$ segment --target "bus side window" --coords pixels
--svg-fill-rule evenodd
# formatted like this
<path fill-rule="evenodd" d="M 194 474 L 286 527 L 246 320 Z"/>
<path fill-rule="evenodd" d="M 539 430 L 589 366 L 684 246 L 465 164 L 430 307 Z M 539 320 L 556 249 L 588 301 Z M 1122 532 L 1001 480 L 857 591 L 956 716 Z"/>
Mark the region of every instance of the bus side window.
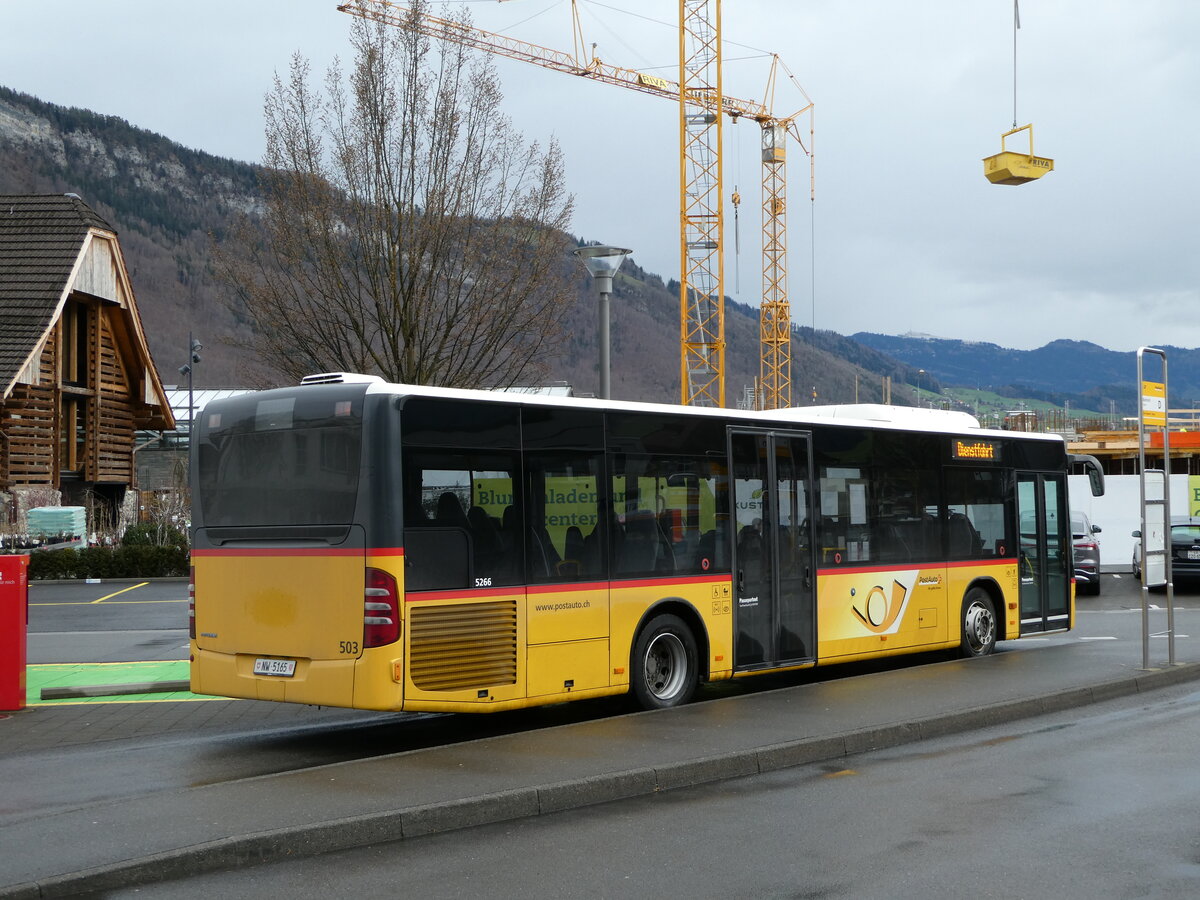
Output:
<path fill-rule="evenodd" d="M 405 533 L 405 591 L 464 589 L 470 587 L 470 546 L 468 533 L 462 528 L 443 528 L 434 526 L 407 529 Z"/>
<path fill-rule="evenodd" d="M 434 449 L 405 448 L 403 461 L 405 576 L 405 590 L 444 590 L 489 587 L 518 583 L 520 575 L 521 546 L 506 550 L 500 518 L 510 509 L 509 519 L 519 522 L 519 505 L 514 505 L 513 489 L 519 457 L 512 453 L 454 448 Z"/>
<path fill-rule="evenodd" d="M 603 578 L 607 575 L 599 539 L 584 536 L 602 534 L 601 497 L 603 457 L 601 451 L 563 451 L 526 454 L 528 521 L 528 580 L 532 583 L 568 582 Z"/>
<path fill-rule="evenodd" d="M 1003 555 L 1011 555 L 1016 546 L 1007 532 L 1011 502 L 1006 499 L 1012 488 L 1006 486 L 1009 475 L 1006 471 L 955 467 L 947 469 L 945 478 L 947 509 L 947 551 L 949 559 L 992 558 Z"/>

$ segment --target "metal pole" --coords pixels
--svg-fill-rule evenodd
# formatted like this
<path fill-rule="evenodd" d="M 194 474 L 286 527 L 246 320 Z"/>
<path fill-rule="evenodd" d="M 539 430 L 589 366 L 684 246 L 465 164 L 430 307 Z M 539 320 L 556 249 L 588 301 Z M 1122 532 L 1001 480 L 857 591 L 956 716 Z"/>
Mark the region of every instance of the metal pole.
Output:
<path fill-rule="evenodd" d="M 188 441 L 189 453 L 191 448 L 191 439 L 193 432 L 194 413 L 193 390 L 193 358 L 195 355 L 195 343 L 193 334 L 189 332 L 187 373 L 188 377 L 188 391 L 189 403 L 188 410 L 189 414 L 188 419 Z"/>
<path fill-rule="evenodd" d="M 1144 410 L 1141 395 L 1143 380 L 1143 350 L 1139 349 L 1137 355 L 1138 383 L 1139 399 L 1138 410 L 1139 446 L 1139 486 L 1141 529 L 1141 592 L 1142 596 L 1141 613 L 1142 635 L 1142 669 L 1149 669 L 1149 590 L 1147 566 L 1148 535 L 1146 509 L 1146 474 Z"/>
<path fill-rule="evenodd" d="M 598 316 L 599 320 L 599 395 L 601 399 L 609 399 L 611 394 L 610 373 L 610 323 L 609 316 L 610 298 L 613 288 L 613 276 L 620 266 L 623 260 L 631 251 L 623 248 L 597 245 L 576 248 L 573 253 L 582 260 L 594 280 L 599 296 Z"/>
<path fill-rule="evenodd" d="M 610 399 L 610 292 L 601 289 L 599 296 L 599 309 L 600 395 L 601 399 Z M 608 282 L 611 287 L 611 277 Z"/>
<path fill-rule="evenodd" d="M 1163 459 L 1165 488 L 1164 497 L 1164 511 L 1166 538 L 1167 611 L 1168 665 L 1175 666 L 1175 635 L 1173 609 L 1173 546 L 1171 526 L 1170 487 L 1171 470 L 1169 448 L 1169 401 L 1167 389 L 1168 381 L 1167 366 L 1168 366 L 1166 351 L 1162 352 L 1162 375 L 1164 390 Z"/>
<path fill-rule="evenodd" d="M 1175 665 L 1175 650 L 1174 641 L 1172 540 L 1170 502 L 1169 413 L 1166 352 L 1158 348 L 1142 347 L 1137 352 L 1139 411 L 1138 415 L 1141 516 L 1143 668 L 1149 669 L 1149 582 L 1147 561 L 1151 553 L 1162 552 L 1164 577 L 1167 599 L 1167 628 L 1169 665 Z M 1147 353 L 1157 355 L 1162 359 L 1161 425 L 1163 436 L 1162 497 L 1151 501 L 1147 501 L 1146 482 L 1146 382 L 1144 378 L 1143 355 Z M 1149 549 L 1149 530 L 1147 526 L 1147 504 L 1160 505 L 1165 540 L 1162 551 Z M 1159 427 L 1159 418 L 1156 411 L 1154 427 Z"/>

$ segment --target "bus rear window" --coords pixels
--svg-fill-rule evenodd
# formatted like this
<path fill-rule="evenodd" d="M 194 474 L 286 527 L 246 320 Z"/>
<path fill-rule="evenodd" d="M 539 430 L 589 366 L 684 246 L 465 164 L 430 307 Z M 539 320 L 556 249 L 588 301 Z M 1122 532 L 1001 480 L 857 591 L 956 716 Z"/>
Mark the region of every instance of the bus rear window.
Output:
<path fill-rule="evenodd" d="M 198 499 L 205 527 L 244 526 L 339 525 L 352 523 L 357 499 L 361 450 L 362 394 L 348 398 L 345 387 L 305 387 L 288 396 L 248 395 L 208 406 L 200 418 L 198 440 Z"/>

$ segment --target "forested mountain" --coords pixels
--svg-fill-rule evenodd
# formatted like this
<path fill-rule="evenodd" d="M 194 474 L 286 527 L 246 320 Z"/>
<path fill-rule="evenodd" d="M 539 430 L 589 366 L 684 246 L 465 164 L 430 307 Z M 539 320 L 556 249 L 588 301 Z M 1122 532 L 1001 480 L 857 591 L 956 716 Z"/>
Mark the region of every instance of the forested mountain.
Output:
<path fill-rule="evenodd" d="M 56 106 L 0 87 L 0 193 L 76 193 L 116 228 L 153 355 L 165 384 L 177 381 L 177 368 L 186 361 L 189 330 L 202 338 L 205 348 L 194 375 L 199 385 L 227 386 L 241 383 L 238 352 L 227 342 L 246 330 L 221 303 L 218 288 L 209 271 L 210 232 L 220 234 L 239 212 L 253 210 L 258 203 L 256 167 L 191 150 L 115 117 Z"/>
<path fill-rule="evenodd" d="M 185 361 L 188 333 L 194 333 L 204 342 L 203 362 L 194 368 L 197 386 L 257 385 L 261 378 L 235 342 L 247 338 L 251 326 L 226 307 L 222 288 L 210 270 L 212 241 L 220 241 L 237 215 L 261 207 L 256 166 L 192 150 L 110 115 L 57 106 L 0 86 L 0 193 L 77 193 L 117 229 L 153 353 L 165 383 L 177 380 L 177 368 Z M 640 268 L 628 260 L 616 278 L 612 308 L 612 386 L 614 398 L 675 402 L 679 401 L 679 319 L 677 287 Z M 881 373 L 903 381 L 906 367 L 870 353 L 868 373 L 834 338 L 799 334 L 793 352 L 796 403 L 810 402 L 814 385 L 820 402 L 853 401 L 857 382 L 860 400 L 879 400 Z M 579 266 L 578 299 L 568 313 L 566 325 L 571 334 L 550 377 L 571 382 L 578 391 L 593 392 L 598 387 L 596 297 L 589 277 Z M 732 406 L 758 374 L 758 310 L 732 302 L 727 305 L 727 393 Z M 908 400 L 898 390 L 897 402 Z"/>
<path fill-rule="evenodd" d="M 252 324 L 226 306 L 224 289 L 211 272 L 211 252 L 238 215 L 261 209 L 256 166 L 189 149 L 113 116 L 57 106 L 0 86 L 0 193 L 77 193 L 117 229 L 153 354 L 166 384 L 178 380 L 177 368 L 185 361 L 188 333 L 195 333 L 206 345 L 194 381 L 200 387 L 267 386 L 238 342 L 248 338 Z M 1056 341 L 1036 351 L 1013 351 L 988 344 L 861 333 L 849 338 L 830 332 L 793 328 L 793 403 L 879 402 L 884 376 L 892 377 L 894 403 L 910 404 L 920 368 L 926 392 L 944 385 L 988 386 L 1009 397 L 1031 390 L 1043 399 L 1071 399 L 1075 407 L 1107 408 L 1110 400 L 1124 408 L 1134 400 L 1132 357 L 1080 342 Z M 678 284 L 647 272 L 628 259 L 615 279 L 612 309 L 612 390 L 619 399 L 678 402 L 680 374 Z M 577 300 L 568 311 L 565 324 L 571 335 L 553 366 L 551 379 L 571 382 L 580 393 L 598 389 L 596 299 L 590 277 L 579 267 Z M 758 309 L 730 300 L 726 302 L 727 403 L 734 406 L 759 373 Z M 1172 391 L 1200 386 L 1200 351 L 1171 351 Z"/>

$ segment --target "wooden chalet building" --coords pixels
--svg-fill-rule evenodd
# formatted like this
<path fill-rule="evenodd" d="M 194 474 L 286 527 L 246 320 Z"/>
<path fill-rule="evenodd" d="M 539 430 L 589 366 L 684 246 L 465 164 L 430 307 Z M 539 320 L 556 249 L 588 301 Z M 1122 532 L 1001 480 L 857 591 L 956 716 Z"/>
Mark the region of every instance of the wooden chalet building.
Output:
<path fill-rule="evenodd" d="M 29 505 L 119 505 L 134 482 L 134 436 L 137 429 L 173 429 L 174 419 L 148 348 L 115 229 L 74 194 L 60 195 L 0 195 L 0 502 L 0 526 L 14 524 Z"/>

